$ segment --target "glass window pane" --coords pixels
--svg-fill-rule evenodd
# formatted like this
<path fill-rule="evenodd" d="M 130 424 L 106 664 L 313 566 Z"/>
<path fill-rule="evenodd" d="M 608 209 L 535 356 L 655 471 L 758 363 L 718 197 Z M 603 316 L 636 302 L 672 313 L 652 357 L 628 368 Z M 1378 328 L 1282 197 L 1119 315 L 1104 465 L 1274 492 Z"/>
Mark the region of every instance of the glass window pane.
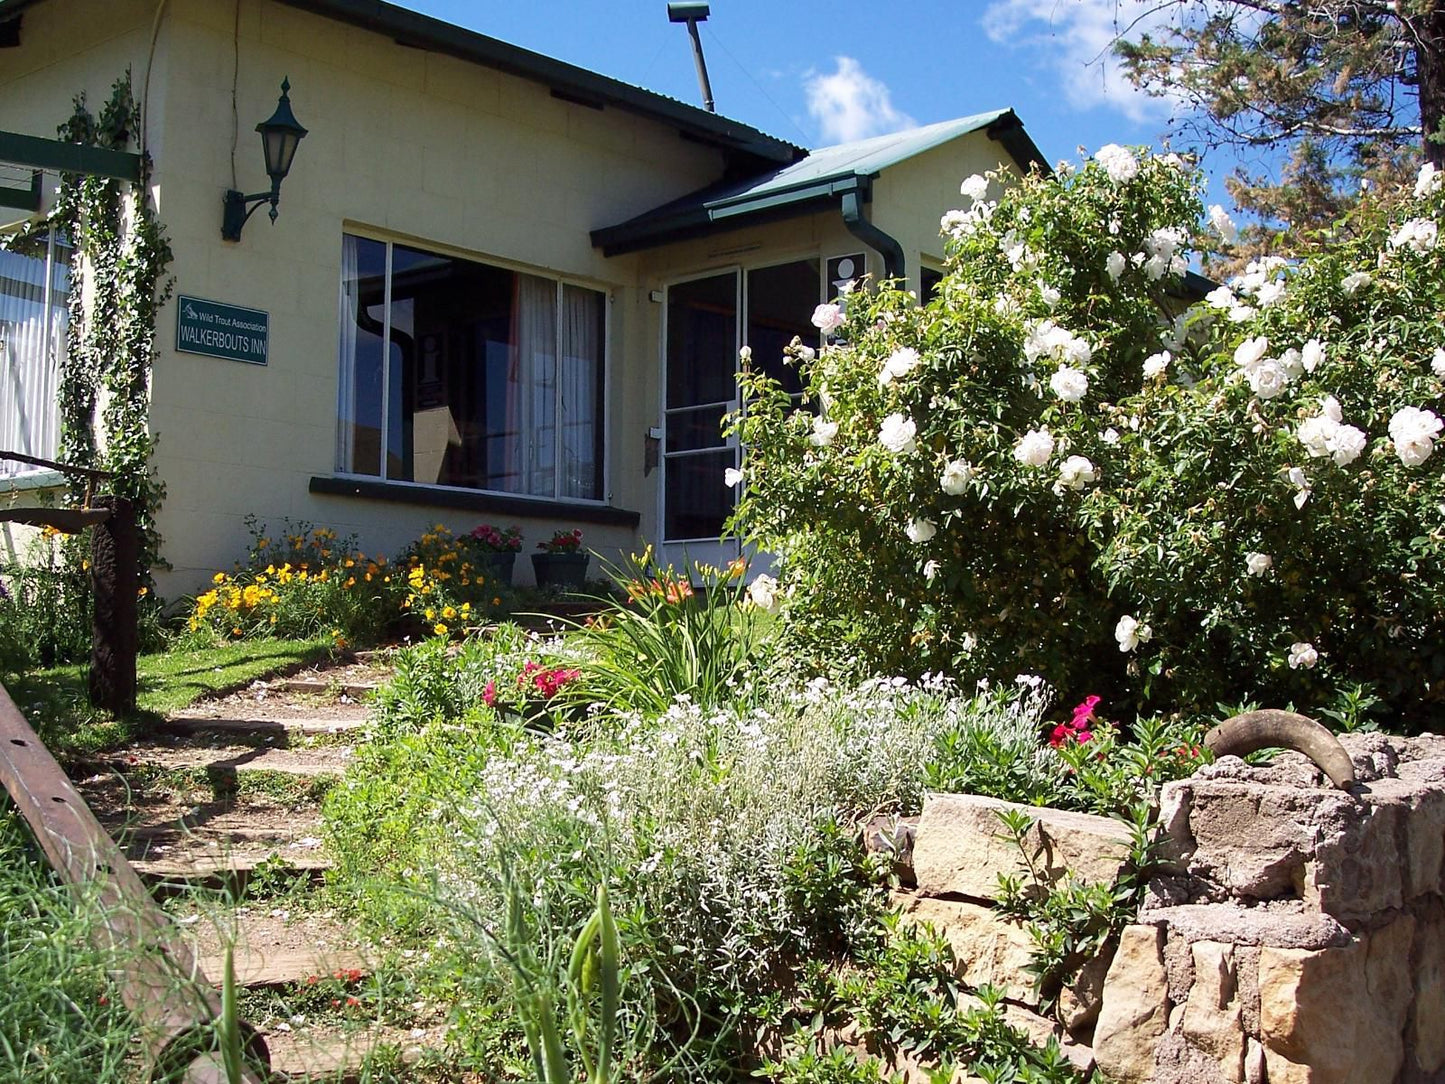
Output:
<path fill-rule="evenodd" d="M 562 496 L 598 500 L 602 495 L 603 444 L 603 366 L 605 330 L 605 299 L 603 293 L 574 286 L 564 286 L 562 300 L 561 404 L 562 434 Z"/>
<path fill-rule="evenodd" d="M 668 412 L 666 420 L 666 451 L 673 452 L 723 446 L 724 442 L 722 431 L 722 419 L 728 408 L 723 406 Z"/>
<path fill-rule="evenodd" d="M 731 401 L 735 397 L 736 335 L 736 274 L 730 272 L 671 286 L 668 292 L 667 330 L 667 407 L 672 408 Z"/>
<path fill-rule="evenodd" d="M 386 244 L 348 235 L 343 239 L 339 338 L 341 380 L 338 435 L 337 466 L 341 471 L 369 475 L 380 475 L 383 391 L 382 360 L 382 339 L 384 328 Z"/>
<path fill-rule="evenodd" d="M 718 538 L 734 505 L 735 491 L 724 484 L 724 471 L 735 464 L 735 453 L 731 448 L 716 452 L 667 457 L 665 461 L 666 511 L 664 528 L 665 540 L 674 541 Z"/>
<path fill-rule="evenodd" d="M 805 345 L 819 346 L 818 330 L 811 324 L 811 316 L 819 302 L 821 286 L 818 260 L 805 260 L 749 271 L 748 276 L 748 320 L 745 341 L 752 349 L 753 365 L 779 381 L 790 394 L 801 394 L 802 386 L 796 366 L 784 363 L 782 350 L 796 335 Z"/>

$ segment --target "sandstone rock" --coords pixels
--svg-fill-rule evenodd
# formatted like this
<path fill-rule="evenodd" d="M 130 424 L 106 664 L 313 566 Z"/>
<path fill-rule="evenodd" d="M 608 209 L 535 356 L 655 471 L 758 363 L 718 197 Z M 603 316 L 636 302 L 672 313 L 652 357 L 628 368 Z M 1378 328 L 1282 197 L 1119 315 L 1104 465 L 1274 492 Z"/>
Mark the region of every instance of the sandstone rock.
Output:
<path fill-rule="evenodd" d="M 1067 870 L 1084 881 L 1113 883 L 1127 856 L 1130 839 L 1129 831 L 1123 824 L 1106 818 L 1042 807 L 1031 807 L 973 795 L 930 795 L 925 803 L 915 843 L 914 866 L 920 893 L 927 896 L 960 895 L 989 900 L 997 898 L 998 874 L 1020 871 L 1023 857 L 1004 832 L 997 814 L 1003 810 L 1021 811 L 1037 822 L 1028 837 L 1030 857 L 1045 880 L 1052 882 L 1062 879 Z"/>
<path fill-rule="evenodd" d="M 1189 1044 L 1204 1053 L 1218 1065 L 1222 1079 L 1233 1084 L 1241 1084 L 1244 1078 L 1245 1035 L 1241 1023 L 1241 1014 L 1232 945 L 1200 940 L 1191 946 L 1195 979 L 1186 1004 L 1180 1031 Z"/>
<path fill-rule="evenodd" d="M 1317 1084 L 1392 1084 L 1404 1060 L 1403 1034 L 1406 1009 L 1412 990 L 1408 968 L 1415 921 L 1407 915 L 1344 948 L 1313 950 L 1262 948 L 1259 961 L 1260 1023 L 1270 1084 L 1297 1080 Z"/>
<path fill-rule="evenodd" d="M 1167 978 L 1163 958 L 1163 930 L 1154 926 L 1135 925 L 1124 928 L 1105 981 L 1101 1008 L 1094 1036 L 1094 1052 L 1100 1071 L 1123 1084 L 1136 1084 L 1147 1080 L 1152 1075 L 1155 1061 L 1155 1043 L 1164 1032 L 1168 1018 Z"/>
<path fill-rule="evenodd" d="M 1245 1084 L 1266 1084 L 1266 1062 L 1264 1046 L 1256 1039 L 1251 1036 L 1247 1041 L 1244 1065 Z"/>
<path fill-rule="evenodd" d="M 913 895 L 901 895 L 896 897 L 906 921 L 930 926 L 947 941 L 957 961 L 956 974 L 960 980 L 973 987 L 989 984 L 1002 988 L 1009 999 L 1035 1005 L 1039 1004 L 1033 974 L 1026 969 L 1032 960 L 1033 942 L 1027 928 L 986 906 L 964 901 L 942 900 Z"/>
<path fill-rule="evenodd" d="M 1166 925 L 1172 935 L 1191 941 L 1217 941 L 1238 944 L 1313 949 L 1347 945 L 1350 941 L 1349 931 L 1331 916 L 1305 911 L 1301 903 L 1288 908 L 1245 907 L 1237 904 L 1189 904 L 1184 906 L 1141 909 L 1138 920 L 1141 924 Z"/>
<path fill-rule="evenodd" d="M 1087 1035 L 1097 1019 L 1102 999 L 1103 984 L 1113 957 L 1113 946 L 1106 946 L 1100 954 L 1090 958 L 1079 970 L 1072 981 L 1064 985 L 1059 994 L 1058 1005 L 1059 1018 L 1065 1030 L 1072 1036 L 1079 1037 Z"/>
<path fill-rule="evenodd" d="M 1408 901 L 1426 894 L 1440 894 L 1444 885 L 1441 874 L 1445 872 L 1445 789 L 1439 785 L 1408 779 L 1384 779 L 1368 785 L 1368 799 L 1372 804 L 1397 803 L 1403 807 L 1405 828 L 1402 865 L 1404 898 Z"/>
<path fill-rule="evenodd" d="M 1351 801 L 1319 801 L 1310 819 L 1317 836 L 1312 860 L 1306 866 L 1304 899 L 1349 926 L 1363 922 L 1382 912 L 1402 907 L 1404 900 L 1404 881 L 1402 873 L 1407 862 L 1400 848 L 1410 807 L 1404 795 L 1384 791 L 1393 780 L 1382 780 L 1365 788 L 1366 794 Z"/>
<path fill-rule="evenodd" d="M 1411 1007 L 1411 1028 L 1409 1033 L 1413 1040 L 1413 1055 L 1418 1073 L 1428 1078 L 1445 1068 L 1445 925 L 1442 921 L 1442 911 L 1437 905 L 1430 917 L 1434 920 L 1422 924 L 1417 931 L 1414 961 L 1414 995 Z"/>

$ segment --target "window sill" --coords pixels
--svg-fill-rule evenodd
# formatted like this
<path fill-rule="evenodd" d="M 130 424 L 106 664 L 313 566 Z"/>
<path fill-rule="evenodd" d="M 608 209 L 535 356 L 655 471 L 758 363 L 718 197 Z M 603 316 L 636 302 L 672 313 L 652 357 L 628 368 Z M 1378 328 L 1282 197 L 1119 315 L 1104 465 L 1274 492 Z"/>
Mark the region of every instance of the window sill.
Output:
<path fill-rule="evenodd" d="M 314 494 L 359 498 L 511 516 L 544 518 L 597 524 L 636 527 L 640 521 L 640 513 L 604 505 L 527 498 L 438 487 L 430 487 L 374 480 L 323 476 L 312 476 L 308 491 Z"/>
<path fill-rule="evenodd" d="M 64 487 L 66 484 L 66 477 L 63 473 L 52 470 L 35 470 L 8 477 L 0 477 L 0 492 L 15 492 Z"/>

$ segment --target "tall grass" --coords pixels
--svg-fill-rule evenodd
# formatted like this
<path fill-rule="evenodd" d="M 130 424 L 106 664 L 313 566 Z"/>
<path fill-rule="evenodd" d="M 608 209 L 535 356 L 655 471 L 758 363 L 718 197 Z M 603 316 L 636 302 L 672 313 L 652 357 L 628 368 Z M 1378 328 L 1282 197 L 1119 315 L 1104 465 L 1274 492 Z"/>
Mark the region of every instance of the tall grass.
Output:
<path fill-rule="evenodd" d="M 8 800 L 0 798 L 0 993 L 0 1084 L 90 1084 L 124 1080 L 134 1027 L 107 979 L 107 957 L 92 946 L 90 936 L 98 914 L 54 878 Z"/>

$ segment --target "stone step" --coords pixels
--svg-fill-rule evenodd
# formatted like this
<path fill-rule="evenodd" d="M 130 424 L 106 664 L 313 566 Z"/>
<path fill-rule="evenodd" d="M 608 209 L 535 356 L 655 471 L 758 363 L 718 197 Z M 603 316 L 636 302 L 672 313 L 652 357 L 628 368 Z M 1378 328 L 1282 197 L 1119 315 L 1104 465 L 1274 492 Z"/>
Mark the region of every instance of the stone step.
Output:
<path fill-rule="evenodd" d="M 203 716 L 173 716 L 160 725 L 165 733 L 188 737 L 217 734 L 261 741 L 274 740 L 282 745 L 297 738 L 314 738 L 357 733 L 365 728 L 365 715 L 347 718 L 317 717 L 268 717 L 248 715 L 244 717 Z"/>
<path fill-rule="evenodd" d="M 416 1068 L 428 1051 L 439 1051 L 443 1045 L 443 1029 L 436 1027 L 414 1031 L 388 1027 L 375 1027 L 343 1037 L 312 1037 L 302 1028 L 289 1033 L 270 1032 L 265 1036 L 271 1055 L 272 1081 L 276 1084 L 295 1084 L 324 1081 L 328 1084 L 359 1084 L 370 1077 L 368 1065 L 381 1056 L 387 1066 L 405 1070 Z M 432 1077 L 408 1077 L 419 1081 Z M 450 1075 L 438 1079 L 456 1079 Z"/>
<path fill-rule="evenodd" d="M 341 695 L 356 700 L 368 698 L 380 687 L 380 682 L 361 682 L 329 680 L 323 677 L 301 677 L 280 679 L 269 683 L 268 688 L 273 692 L 307 695 Z"/>
<path fill-rule="evenodd" d="M 265 772 L 304 777 L 340 776 L 344 772 L 352 750 L 344 746 L 320 746 L 301 749 L 276 748 L 236 745 L 197 746 L 188 744 L 162 744 L 154 742 L 140 742 L 132 745 L 123 755 L 102 757 L 82 762 L 81 767 L 90 773 L 111 772 L 126 775 L 141 769 L 172 771 L 180 770 L 203 771 L 213 777 Z"/>
<path fill-rule="evenodd" d="M 238 894 L 246 889 L 260 871 L 265 871 L 268 876 L 293 881 L 298 879 L 317 880 L 333 865 L 329 859 L 313 852 L 300 854 L 283 851 L 271 846 L 261 847 L 236 846 L 224 852 L 171 855 L 130 860 L 132 867 L 156 896 L 171 896 L 199 888 L 226 889 Z"/>

